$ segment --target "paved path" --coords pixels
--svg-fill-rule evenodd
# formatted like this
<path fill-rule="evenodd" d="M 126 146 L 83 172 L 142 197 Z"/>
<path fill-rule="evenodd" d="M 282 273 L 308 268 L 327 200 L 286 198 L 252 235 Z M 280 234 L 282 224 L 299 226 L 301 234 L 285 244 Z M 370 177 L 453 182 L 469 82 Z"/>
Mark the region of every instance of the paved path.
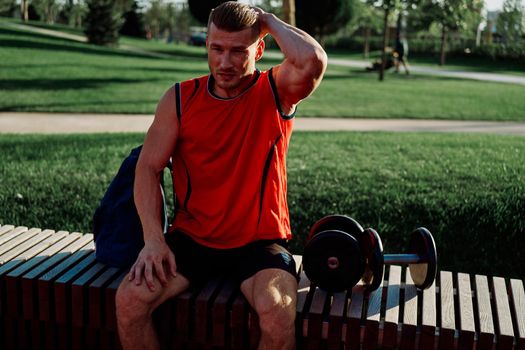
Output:
<path fill-rule="evenodd" d="M 525 76 L 518 76 L 490 73 L 477 72 L 455 71 L 415 65 L 410 65 L 410 69 L 411 73 L 446 77 L 477 80 L 525 85 Z M 30 26 L 26 25 L 7 22 L 2 22 L 2 24 L 14 28 L 72 40 L 82 42 L 86 42 L 86 38 L 83 36 Z M 370 62 L 366 61 L 333 58 L 329 58 L 328 63 L 332 65 L 342 66 L 365 69 L 365 67 L 370 66 Z M 149 56 L 160 58 L 173 58 L 173 55 L 152 52 L 131 46 L 125 45 L 119 45 L 119 49 L 138 53 Z M 278 58 L 283 56 L 280 52 L 268 51 L 264 54 L 268 57 Z"/>
<path fill-rule="evenodd" d="M 113 132 L 145 132 L 153 120 L 153 115 L 129 115 L 71 114 L 21 113 L 0 112 L 0 133 L 41 133 L 45 134 L 60 133 L 90 133 Z M 474 133 L 488 133 L 514 135 L 525 135 L 525 123 L 509 122 L 465 121 L 394 119 L 351 119 L 319 118 L 296 118 L 295 123 L 295 130 L 312 131 L 383 131 L 406 132 L 451 132 Z"/>

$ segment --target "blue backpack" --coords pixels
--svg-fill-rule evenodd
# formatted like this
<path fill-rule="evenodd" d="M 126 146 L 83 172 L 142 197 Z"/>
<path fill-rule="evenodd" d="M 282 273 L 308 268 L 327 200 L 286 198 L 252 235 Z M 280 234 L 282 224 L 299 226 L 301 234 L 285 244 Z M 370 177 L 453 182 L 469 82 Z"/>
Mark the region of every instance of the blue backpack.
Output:
<path fill-rule="evenodd" d="M 134 203 L 133 187 L 134 183 L 136 166 L 142 146 L 139 146 L 131 151 L 129 155 L 123 162 L 118 172 L 111 183 L 94 214 L 93 221 L 93 230 L 96 248 L 95 253 L 97 260 L 110 266 L 117 267 L 130 267 L 136 260 L 139 253 L 144 245 L 142 225 Z M 168 227 L 168 222 L 162 175 L 160 186 L 163 201 L 161 219 L 164 225 L 164 233 Z"/>

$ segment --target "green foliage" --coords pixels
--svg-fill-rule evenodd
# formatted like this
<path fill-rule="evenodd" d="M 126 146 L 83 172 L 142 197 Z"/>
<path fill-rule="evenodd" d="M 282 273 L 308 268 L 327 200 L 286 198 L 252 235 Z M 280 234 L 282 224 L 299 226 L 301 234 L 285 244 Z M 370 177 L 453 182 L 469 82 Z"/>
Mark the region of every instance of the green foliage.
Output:
<path fill-rule="evenodd" d="M 144 38 L 146 35 L 145 25 L 144 20 L 144 16 L 136 1 L 133 1 L 131 8 L 123 14 L 124 21 L 122 26 L 120 29 L 120 34 L 135 37 Z"/>
<path fill-rule="evenodd" d="M 17 6 L 16 4 L 16 0 L 0 0 L 0 16 L 9 16 L 9 17 L 13 16 L 15 10 Z"/>
<path fill-rule="evenodd" d="M 32 4 L 37 12 L 44 22 L 50 24 L 54 23 L 60 11 L 60 6 L 56 0 L 32 0 Z"/>
<path fill-rule="evenodd" d="M 338 213 L 352 216 L 365 227 L 375 227 L 382 237 L 386 253 L 404 251 L 410 232 L 416 227 L 425 226 L 433 233 L 437 244 L 440 268 L 473 273 L 493 274 L 524 278 L 525 190 L 524 184 L 525 164 L 523 160 L 525 145 L 522 137 L 455 134 L 369 133 L 345 133 L 295 132 L 290 147 L 288 161 L 288 198 L 294 237 L 292 248 L 295 253 L 301 253 L 310 226 L 323 216 Z M 0 175 L 2 182 L 0 189 L 0 223 L 85 232 L 91 231 L 92 214 L 123 159 L 131 149 L 142 142 L 144 134 L 25 136 L 0 135 Z"/>
<path fill-rule="evenodd" d="M 502 35 L 503 39 L 506 44 L 518 43 L 523 42 L 521 38 L 524 32 L 523 21 L 524 12 L 523 11 L 523 4 L 521 0 L 504 0 L 502 12 L 499 13 L 496 25 L 497 32 Z"/>
<path fill-rule="evenodd" d="M 316 36 L 323 45 L 325 36 L 333 33 L 345 26 L 352 17 L 352 4 L 353 0 L 329 0 L 323 1 L 322 6 L 317 0 L 295 0 L 296 12 L 296 20 L 297 26 L 314 36 Z"/>
<path fill-rule="evenodd" d="M 110 0 L 87 0 L 88 11 L 84 23 L 85 33 L 90 43 L 98 45 L 117 45 L 119 38 L 119 30 L 122 24 L 121 12 L 118 11 L 117 3 Z"/>

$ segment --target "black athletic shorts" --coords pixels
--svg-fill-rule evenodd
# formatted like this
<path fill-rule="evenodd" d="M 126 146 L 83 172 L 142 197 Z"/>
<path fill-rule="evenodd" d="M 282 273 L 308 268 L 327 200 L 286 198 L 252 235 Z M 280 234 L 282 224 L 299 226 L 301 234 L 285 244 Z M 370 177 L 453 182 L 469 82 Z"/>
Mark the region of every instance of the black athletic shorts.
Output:
<path fill-rule="evenodd" d="M 214 277 L 227 276 L 239 283 L 251 277 L 263 269 L 275 268 L 287 271 L 297 278 L 296 265 L 292 255 L 287 248 L 287 242 L 283 240 L 263 240 L 254 242 L 242 247 L 230 249 L 216 249 L 200 245 L 186 235 L 180 232 L 173 232 L 165 235 L 167 244 L 174 253 L 178 272 L 185 277 L 194 285 L 202 285 Z"/>

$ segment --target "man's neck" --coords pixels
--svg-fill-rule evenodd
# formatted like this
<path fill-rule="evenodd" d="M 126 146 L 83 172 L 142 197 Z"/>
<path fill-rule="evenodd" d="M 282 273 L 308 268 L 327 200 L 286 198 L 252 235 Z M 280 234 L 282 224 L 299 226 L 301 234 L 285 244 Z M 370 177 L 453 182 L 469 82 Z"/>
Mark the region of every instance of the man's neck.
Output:
<path fill-rule="evenodd" d="M 241 82 L 237 87 L 230 89 L 225 89 L 218 87 L 214 78 L 210 87 L 214 95 L 220 98 L 229 99 L 235 98 L 240 95 L 252 86 L 254 82 L 258 77 L 260 73 L 256 68 L 251 74 L 244 77 Z"/>

